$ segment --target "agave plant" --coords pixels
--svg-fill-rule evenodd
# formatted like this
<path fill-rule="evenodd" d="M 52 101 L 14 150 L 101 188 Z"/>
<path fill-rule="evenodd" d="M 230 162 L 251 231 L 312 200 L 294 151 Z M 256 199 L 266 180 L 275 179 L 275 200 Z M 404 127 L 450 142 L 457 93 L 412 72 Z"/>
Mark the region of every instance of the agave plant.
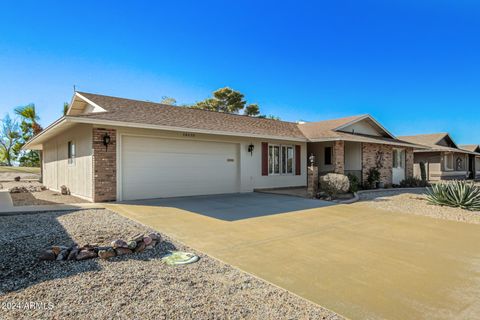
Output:
<path fill-rule="evenodd" d="M 432 187 L 427 189 L 427 199 L 429 203 L 436 205 L 455 207 L 457 207 L 468 210 L 476 211 L 480 211 L 480 188 L 472 182 L 453 180 L 455 181 L 444 182 L 433 184 Z"/>

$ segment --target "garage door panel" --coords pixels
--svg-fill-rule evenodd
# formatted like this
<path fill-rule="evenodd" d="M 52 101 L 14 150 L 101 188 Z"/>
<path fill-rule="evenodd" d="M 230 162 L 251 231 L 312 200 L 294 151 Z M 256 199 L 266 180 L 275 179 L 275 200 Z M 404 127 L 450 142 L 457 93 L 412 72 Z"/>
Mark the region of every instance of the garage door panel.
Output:
<path fill-rule="evenodd" d="M 238 144 L 210 142 L 124 136 L 122 140 L 122 191 L 124 200 L 209 194 L 238 192 Z"/>

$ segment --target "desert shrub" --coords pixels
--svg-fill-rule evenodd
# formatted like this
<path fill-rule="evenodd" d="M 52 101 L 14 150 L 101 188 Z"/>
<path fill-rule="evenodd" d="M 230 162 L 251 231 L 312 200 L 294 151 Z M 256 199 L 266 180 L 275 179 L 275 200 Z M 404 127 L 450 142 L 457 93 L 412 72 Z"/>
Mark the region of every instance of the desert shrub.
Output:
<path fill-rule="evenodd" d="M 356 175 L 349 173 L 347 176 L 349 180 L 350 185 L 349 192 L 355 193 L 356 192 L 359 190 L 360 182 L 359 178 Z"/>
<path fill-rule="evenodd" d="M 400 182 L 400 187 L 404 188 L 419 187 L 424 187 L 428 186 L 428 185 L 427 181 L 419 179 L 415 177 L 408 177 Z"/>
<path fill-rule="evenodd" d="M 324 175 L 319 178 L 320 189 L 324 192 L 330 196 L 334 197 L 339 194 L 348 192 L 350 185 L 348 177 L 344 175 L 340 174 L 333 173 L 329 173 Z"/>
<path fill-rule="evenodd" d="M 475 211 L 480 211 L 480 188 L 476 186 L 471 182 L 461 181 L 453 180 L 455 181 L 443 182 L 432 185 L 432 187 L 427 189 L 427 201 L 432 204 L 437 205 L 455 207 Z"/>
<path fill-rule="evenodd" d="M 376 187 L 376 183 L 380 181 L 380 170 L 375 167 L 373 167 L 369 169 L 367 173 L 367 187 L 371 188 L 375 188 Z"/>

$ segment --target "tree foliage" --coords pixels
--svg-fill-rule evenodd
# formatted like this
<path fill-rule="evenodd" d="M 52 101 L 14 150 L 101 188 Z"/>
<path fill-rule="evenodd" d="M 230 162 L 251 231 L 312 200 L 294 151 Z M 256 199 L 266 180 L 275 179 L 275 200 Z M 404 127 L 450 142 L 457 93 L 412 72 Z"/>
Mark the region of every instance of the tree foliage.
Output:
<path fill-rule="evenodd" d="M 177 102 L 175 98 L 169 97 L 167 96 L 163 96 L 161 101 L 159 102 L 162 104 L 175 106 Z"/>
<path fill-rule="evenodd" d="M 0 133 L 0 161 L 4 163 L 9 166 L 12 166 L 13 162 L 16 158 L 15 153 L 15 147 L 18 142 L 21 138 L 21 135 L 19 131 L 19 126 L 17 121 L 13 119 L 8 114 L 1 120 Z"/>
<path fill-rule="evenodd" d="M 16 156 L 19 157 L 19 161 L 21 166 L 40 166 L 40 157 L 38 152 L 33 150 L 27 151 L 22 151 L 21 149 L 29 139 L 41 132 L 43 130 L 38 122 L 39 118 L 34 104 L 28 104 L 28 105 L 15 108 L 15 112 L 21 119 L 20 128 L 22 132 L 22 136 L 20 140 L 16 144 L 14 148 Z"/>
<path fill-rule="evenodd" d="M 249 104 L 248 106 L 244 96 L 241 92 L 232 89 L 228 87 L 224 87 L 217 90 L 213 92 L 213 97 L 208 98 L 195 104 L 190 107 L 194 108 L 219 112 L 232 113 L 237 114 L 241 112 L 245 115 L 258 117 L 260 114 L 260 109 L 258 104 Z"/>
<path fill-rule="evenodd" d="M 63 107 L 63 114 L 64 116 L 67 115 L 68 110 L 69 108 L 69 104 L 68 102 L 64 102 Z"/>

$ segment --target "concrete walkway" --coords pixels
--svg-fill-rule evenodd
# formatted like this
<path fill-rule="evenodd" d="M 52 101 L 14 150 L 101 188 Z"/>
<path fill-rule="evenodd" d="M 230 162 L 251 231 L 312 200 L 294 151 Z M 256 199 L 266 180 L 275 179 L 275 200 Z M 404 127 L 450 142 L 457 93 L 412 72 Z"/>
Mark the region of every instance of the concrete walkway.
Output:
<path fill-rule="evenodd" d="M 166 233 L 190 246 L 273 283 L 352 319 L 477 319 L 480 311 L 480 226 L 418 216 L 387 212 L 356 204 L 327 206 L 319 201 L 316 207 L 305 199 L 266 194 L 263 200 L 253 195 L 229 199 L 214 197 L 200 198 L 196 208 L 194 198 L 139 202 L 132 204 L 107 204 L 107 208 Z M 233 207 L 237 218 L 227 219 Z M 289 199 L 296 199 L 297 203 L 289 203 Z"/>
<path fill-rule="evenodd" d="M 0 212 L 4 210 L 9 210 L 13 208 L 13 203 L 12 199 L 8 190 L 0 190 Z"/>

